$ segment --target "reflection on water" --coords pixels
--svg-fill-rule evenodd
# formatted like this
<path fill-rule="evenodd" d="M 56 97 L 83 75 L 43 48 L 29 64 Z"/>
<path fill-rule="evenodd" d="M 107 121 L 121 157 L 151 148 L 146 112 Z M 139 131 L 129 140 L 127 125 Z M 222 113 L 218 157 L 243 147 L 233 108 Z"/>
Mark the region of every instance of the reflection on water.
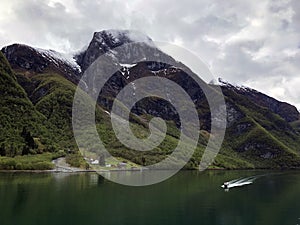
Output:
<path fill-rule="evenodd" d="M 46 174 L 4 173 L 0 174 L 0 225 L 28 224 L 33 225 L 85 224 L 94 225 L 98 224 L 133 225 L 137 224 L 150 225 L 157 224 L 168 225 L 195 224 L 218 225 L 232 225 L 236 224 L 243 225 L 258 224 L 269 225 L 296 224 L 300 222 L 300 172 L 285 172 L 280 174 L 263 176 L 266 171 L 208 171 L 201 173 L 194 171 L 183 171 L 170 179 L 159 184 L 145 187 L 128 187 L 113 183 L 94 173 L 82 174 L 72 174 L 60 173 Z M 253 177 L 259 176 L 252 185 L 248 185 L 233 189 L 226 194 L 220 186 L 225 181 L 231 181 L 238 178 Z"/>
<path fill-rule="evenodd" d="M 169 178 L 174 174 L 176 174 L 177 170 L 137 170 L 135 171 L 123 171 L 99 172 L 102 176 L 110 180 L 119 184 L 121 184 L 129 186 L 144 186 L 149 185 L 156 184 L 163 181 L 168 179 Z"/>

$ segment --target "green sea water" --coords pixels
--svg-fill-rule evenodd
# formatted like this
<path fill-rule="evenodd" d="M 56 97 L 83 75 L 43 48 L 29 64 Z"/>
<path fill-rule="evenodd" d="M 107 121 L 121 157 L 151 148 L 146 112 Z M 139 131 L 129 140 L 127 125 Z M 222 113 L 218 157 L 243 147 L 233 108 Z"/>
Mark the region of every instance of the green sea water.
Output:
<path fill-rule="evenodd" d="M 281 172 L 259 171 L 208 171 L 204 172 L 192 171 L 182 171 L 168 180 L 158 184 L 144 187 L 129 187 L 113 183 L 94 173 L 72 174 L 58 173 L 54 174 L 6 173 L 0 173 L 0 225 L 132 225 L 180 225 L 184 224 L 213 225 L 293 225 L 300 224 L 300 171 Z M 264 175 L 257 178 L 252 184 L 231 189 L 227 193 L 220 187 L 223 182 L 244 177 L 249 177 L 255 175 Z"/>

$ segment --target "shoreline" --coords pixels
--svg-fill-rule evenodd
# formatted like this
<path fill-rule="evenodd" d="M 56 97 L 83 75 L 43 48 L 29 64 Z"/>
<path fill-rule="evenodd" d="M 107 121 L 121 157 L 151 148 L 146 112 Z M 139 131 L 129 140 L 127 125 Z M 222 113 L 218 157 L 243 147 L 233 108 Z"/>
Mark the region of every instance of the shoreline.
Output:
<path fill-rule="evenodd" d="M 51 170 L 0 170 L 0 173 L 67 173 L 71 174 L 82 173 L 96 173 L 103 172 L 107 173 L 108 172 L 138 172 L 145 171 L 149 170 L 145 168 L 143 169 L 125 169 L 105 170 L 86 170 L 82 169 L 82 170 L 79 169 L 75 171 L 71 171 L 55 170 L 57 169 Z M 300 171 L 300 168 L 287 168 L 283 169 L 277 168 L 271 169 L 273 168 L 263 168 L 251 169 L 247 168 L 233 169 L 219 168 L 217 169 L 207 169 L 204 171 L 268 171 L 266 170 L 273 171 Z M 183 169 L 179 171 L 198 171 L 200 170 L 194 169 Z"/>

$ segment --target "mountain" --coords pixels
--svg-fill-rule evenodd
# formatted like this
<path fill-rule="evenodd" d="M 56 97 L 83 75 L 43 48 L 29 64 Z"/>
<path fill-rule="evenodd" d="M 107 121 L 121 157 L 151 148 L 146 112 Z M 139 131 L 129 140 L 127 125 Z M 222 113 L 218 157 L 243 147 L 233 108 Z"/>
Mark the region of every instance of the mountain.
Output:
<path fill-rule="evenodd" d="M 70 162 L 77 166 L 84 166 L 84 162 L 78 153 L 78 149 L 73 138 L 71 120 L 73 96 L 79 79 L 90 65 L 103 53 L 107 53 L 120 68 L 106 83 L 100 94 L 96 111 L 96 120 L 98 132 L 111 154 L 141 165 L 147 165 L 159 161 L 167 156 L 177 144 L 179 136 L 180 121 L 176 110 L 168 101 L 153 97 L 141 100 L 135 105 L 131 111 L 130 123 L 133 131 L 138 137 L 146 137 L 149 133 L 147 124 L 153 116 L 159 116 L 167 121 L 168 128 L 166 137 L 162 144 L 150 152 L 137 152 L 122 145 L 115 136 L 111 126 L 109 114 L 115 97 L 125 86 L 139 78 L 153 76 L 165 77 L 177 83 L 188 93 L 196 106 L 201 124 L 200 138 L 198 147 L 186 168 L 197 168 L 210 133 L 210 112 L 208 103 L 203 92 L 194 80 L 201 82 L 206 89 L 217 94 L 216 85 L 220 86 L 225 97 L 227 112 L 227 127 L 225 139 L 220 153 L 216 158 L 211 168 L 292 168 L 300 166 L 299 148 L 300 136 L 297 128 L 299 113 L 294 106 L 277 100 L 250 88 L 239 87 L 223 81 L 207 84 L 194 74 L 185 66 L 157 48 L 149 37 L 136 31 L 124 30 L 107 30 L 95 33 L 87 48 L 79 53 L 67 55 L 51 50 L 44 50 L 24 45 L 16 44 L 5 47 L 1 50 L 7 59 L 10 65 L 3 59 L 3 65 L 12 67 L 9 73 L 13 82 L 9 83 L 3 83 L 1 90 L 9 91 L 17 86 L 32 109 L 41 119 L 41 125 L 33 126 L 47 131 L 49 138 L 43 143 L 46 153 L 49 146 L 56 146 L 54 152 L 63 150 Z M 132 59 L 156 54 L 169 63 L 163 63 L 152 61 L 145 61 L 132 64 Z M 118 47 L 129 43 L 140 42 L 132 49 L 117 51 Z M 7 118 L 21 118 L 22 116 L 15 117 L 11 108 L 7 114 Z M 19 124 L 14 129 L 23 129 L 25 121 L 19 120 Z M 8 142 L 7 136 L 1 134 L 0 143 Z M 42 131 L 35 131 L 34 137 L 42 136 Z M 88 86 L 97 84 L 97 80 L 88 81 Z M 11 126 L 13 122 L 7 122 L 4 128 Z M 1 71 L 1 77 L 7 75 L 6 71 Z M 7 107 L 11 107 L 15 104 L 6 102 Z M 24 140 L 20 139 L 20 146 L 25 144 Z M 5 101 L 5 96 L 1 95 L 1 101 Z M 133 87 L 131 98 L 135 95 Z M 188 77 L 186 71 L 193 75 Z M 96 150 L 98 146 L 90 146 Z M 37 154 L 32 150 L 31 155 Z"/>

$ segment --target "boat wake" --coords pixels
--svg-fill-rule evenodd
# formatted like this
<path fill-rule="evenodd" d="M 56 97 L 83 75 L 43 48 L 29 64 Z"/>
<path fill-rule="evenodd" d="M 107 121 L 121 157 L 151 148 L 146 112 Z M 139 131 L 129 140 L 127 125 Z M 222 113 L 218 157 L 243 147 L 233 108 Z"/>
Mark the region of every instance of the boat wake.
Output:
<path fill-rule="evenodd" d="M 258 177 L 261 177 L 261 175 L 257 176 L 253 176 L 244 178 L 241 178 L 229 181 L 224 183 L 221 187 L 225 189 L 228 189 L 236 187 L 240 187 L 246 185 L 252 184 Z"/>

